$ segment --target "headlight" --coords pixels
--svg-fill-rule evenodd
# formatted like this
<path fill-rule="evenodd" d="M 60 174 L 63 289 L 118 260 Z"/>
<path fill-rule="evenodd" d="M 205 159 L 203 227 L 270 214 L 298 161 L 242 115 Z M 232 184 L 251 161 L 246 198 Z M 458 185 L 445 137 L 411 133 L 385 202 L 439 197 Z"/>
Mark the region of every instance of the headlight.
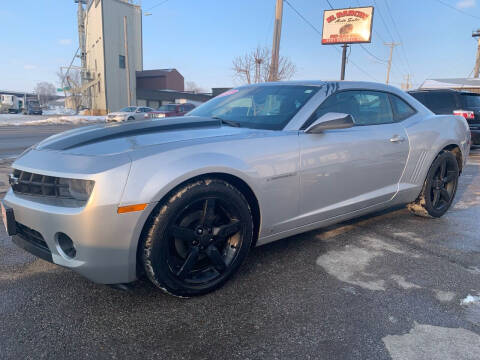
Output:
<path fill-rule="evenodd" d="M 59 192 L 61 196 L 70 197 L 82 201 L 87 201 L 89 198 L 93 190 L 95 181 L 91 180 L 71 179 L 67 178 L 60 178 L 59 181 L 60 189 L 59 187 Z"/>

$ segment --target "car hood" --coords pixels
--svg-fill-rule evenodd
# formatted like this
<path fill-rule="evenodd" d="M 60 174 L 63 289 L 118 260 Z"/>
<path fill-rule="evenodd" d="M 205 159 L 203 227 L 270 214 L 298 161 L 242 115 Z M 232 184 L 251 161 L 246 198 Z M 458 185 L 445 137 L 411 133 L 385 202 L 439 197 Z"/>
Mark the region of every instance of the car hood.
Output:
<path fill-rule="evenodd" d="M 93 125 L 72 130 L 52 136 L 37 144 L 35 149 L 41 151 L 59 151 L 63 153 L 75 155 L 91 155 L 96 156 L 118 154 L 149 146 L 153 146 L 178 142 L 182 142 L 186 145 L 196 142 L 221 137 L 236 135 L 244 136 L 253 133 L 270 131 L 222 126 L 219 120 L 194 116 L 190 117 L 173 117 L 168 120 L 148 120 L 129 123 Z"/>
<path fill-rule="evenodd" d="M 113 112 L 111 113 L 110 113 L 106 116 L 124 116 L 130 113 L 124 112 Z"/>

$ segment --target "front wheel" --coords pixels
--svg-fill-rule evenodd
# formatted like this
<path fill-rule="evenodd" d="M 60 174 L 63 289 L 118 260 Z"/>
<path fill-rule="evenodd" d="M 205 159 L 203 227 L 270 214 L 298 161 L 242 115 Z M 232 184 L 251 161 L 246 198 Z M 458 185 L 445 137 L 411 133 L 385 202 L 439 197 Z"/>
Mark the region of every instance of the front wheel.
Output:
<path fill-rule="evenodd" d="M 443 151 L 437 157 L 432 164 L 428 172 L 422 191 L 416 201 L 407 205 L 408 209 L 416 215 L 427 217 L 440 217 L 448 210 L 452 203 L 457 189 L 459 174 L 459 168 L 457 160 L 454 154 L 448 151 Z"/>
<path fill-rule="evenodd" d="M 142 240 L 141 257 L 147 276 L 156 286 L 173 295 L 188 297 L 208 293 L 223 285 L 236 271 L 246 257 L 251 246 L 253 237 L 253 223 L 250 207 L 244 196 L 232 185 L 220 179 L 203 179 L 183 185 L 161 203 L 150 217 L 146 232 Z"/>

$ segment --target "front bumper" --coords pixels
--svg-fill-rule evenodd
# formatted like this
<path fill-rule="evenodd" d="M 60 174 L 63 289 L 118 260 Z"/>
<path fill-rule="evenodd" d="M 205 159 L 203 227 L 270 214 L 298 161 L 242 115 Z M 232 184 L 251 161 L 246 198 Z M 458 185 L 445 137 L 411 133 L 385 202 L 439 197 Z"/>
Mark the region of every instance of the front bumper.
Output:
<path fill-rule="evenodd" d="M 136 253 L 138 241 L 142 227 L 152 209 L 153 205 L 148 206 L 144 211 L 122 214 L 117 214 L 118 204 L 99 206 L 89 204 L 83 208 L 65 208 L 40 204 L 18 196 L 11 189 L 4 199 L 5 204 L 14 209 L 15 221 L 20 224 L 39 233 L 49 249 L 40 246 L 19 232 L 13 236 L 13 242 L 27 251 L 43 259 L 73 270 L 91 280 L 98 283 L 111 284 L 132 282 L 136 279 Z M 73 260 L 64 254 L 57 241 L 57 233 L 66 233 L 73 241 L 77 252 Z"/>
<path fill-rule="evenodd" d="M 3 200 L 5 204 L 13 210 L 15 220 L 18 226 L 27 228 L 37 234 L 44 244 L 33 241 L 19 231 L 12 240 L 21 247 L 37 256 L 61 266 L 69 268 L 97 283 L 111 284 L 131 282 L 136 279 L 136 257 L 138 241 L 144 224 L 154 205 L 150 204 L 144 211 L 117 214 L 118 205 L 122 205 L 121 199 L 131 166 L 130 160 L 107 157 L 90 157 L 66 155 L 56 152 L 32 150 L 14 163 L 13 167 L 22 170 L 50 176 L 90 179 L 95 181 L 95 186 L 88 202 L 81 207 L 72 207 L 50 203 L 48 198 L 20 195 L 15 193 L 10 189 Z M 58 242 L 59 233 L 64 233 L 72 239 L 77 254 L 72 258 L 65 255 Z"/>

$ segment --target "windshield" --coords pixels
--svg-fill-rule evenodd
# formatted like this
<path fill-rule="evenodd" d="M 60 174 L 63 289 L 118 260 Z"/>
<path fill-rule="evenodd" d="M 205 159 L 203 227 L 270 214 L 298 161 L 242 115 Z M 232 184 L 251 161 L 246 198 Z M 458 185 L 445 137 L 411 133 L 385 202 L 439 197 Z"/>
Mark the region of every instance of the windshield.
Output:
<path fill-rule="evenodd" d="M 220 95 L 205 103 L 188 113 L 188 116 L 202 116 L 232 121 L 243 127 L 276 130 L 281 130 L 292 118 L 307 101 L 318 91 L 319 87 L 314 86 L 292 85 L 269 85 L 265 86 L 253 86 L 230 90 Z"/>
<path fill-rule="evenodd" d="M 176 105 L 174 104 L 169 104 L 161 106 L 158 109 L 158 111 L 175 111 L 176 109 Z"/>
<path fill-rule="evenodd" d="M 136 111 L 136 107 L 126 107 L 124 108 L 123 108 L 119 111 L 122 112 L 134 112 Z"/>
<path fill-rule="evenodd" d="M 476 95 L 467 94 L 463 95 L 462 96 L 466 107 L 480 107 L 480 95 Z"/>

